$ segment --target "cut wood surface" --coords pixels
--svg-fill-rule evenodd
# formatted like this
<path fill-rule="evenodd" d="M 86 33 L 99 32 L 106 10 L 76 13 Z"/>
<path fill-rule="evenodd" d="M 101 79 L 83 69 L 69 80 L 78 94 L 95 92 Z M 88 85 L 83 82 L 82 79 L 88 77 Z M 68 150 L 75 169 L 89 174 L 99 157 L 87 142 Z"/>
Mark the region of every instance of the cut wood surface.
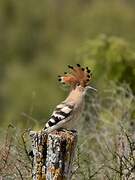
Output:
<path fill-rule="evenodd" d="M 32 140 L 33 160 L 33 167 L 32 174 L 33 180 L 69 180 L 71 179 L 72 171 L 72 164 L 75 153 L 75 149 L 77 142 L 77 133 L 75 130 L 74 132 L 63 130 L 65 131 L 60 130 L 62 131 L 55 131 L 47 135 L 44 131 L 40 131 L 38 132 L 32 131 L 30 132 L 30 136 Z"/>

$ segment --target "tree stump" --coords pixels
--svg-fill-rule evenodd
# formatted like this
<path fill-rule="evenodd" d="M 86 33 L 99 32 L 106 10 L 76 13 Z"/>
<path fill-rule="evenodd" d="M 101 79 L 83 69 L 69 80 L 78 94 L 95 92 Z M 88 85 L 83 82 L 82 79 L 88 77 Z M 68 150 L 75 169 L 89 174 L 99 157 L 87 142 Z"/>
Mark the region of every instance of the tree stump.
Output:
<path fill-rule="evenodd" d="M 33 160 L 33 165 L 32 174 L 33 180 L 69 180 L 71 179 L 72 171 L 72 164 L 75 152 L 75 148 L 77 143 L 77 132 L 75 131 L 73 132 L 65 130 L 63 131 L 56 131 L 52 132 L 47 135 L 44 131 L 37 132 L 33 131 L 30 131 L 30 136 L 32 140 Z"/>

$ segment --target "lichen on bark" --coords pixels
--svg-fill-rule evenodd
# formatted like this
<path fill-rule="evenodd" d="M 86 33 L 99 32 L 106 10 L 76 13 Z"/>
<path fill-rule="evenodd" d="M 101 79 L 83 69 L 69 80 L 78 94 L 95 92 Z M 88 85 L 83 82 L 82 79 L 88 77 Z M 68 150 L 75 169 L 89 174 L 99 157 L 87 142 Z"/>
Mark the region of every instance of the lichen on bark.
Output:
<path fill-rule="evenodd" d="M 33 180 L 44 180 L 42 179 L 51 180 L 67 180 L 71 179 L 72 168 L 72 164 L 75 152 L 75 149 L 77 141 L 77 131 L 73 132 L 64 130 L 65 131 L 55 131 L 47 135 L 46 133 L 42 131 L 38 132 L 31 131 L 30 134 L 32 140 L 33 160 L 33 169 L 32 174 Z"/>

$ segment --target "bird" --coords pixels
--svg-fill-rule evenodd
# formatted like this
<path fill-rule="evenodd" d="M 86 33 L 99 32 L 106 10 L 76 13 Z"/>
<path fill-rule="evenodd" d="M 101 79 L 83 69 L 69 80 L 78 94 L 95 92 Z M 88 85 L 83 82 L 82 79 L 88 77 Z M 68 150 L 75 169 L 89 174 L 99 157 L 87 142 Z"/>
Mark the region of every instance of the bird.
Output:
<path fill-rule="evenodd" d="M 62 76 L 59 75 L 58 78 L 59 82 L 61 82 L 61 83 L 69 86 L 70 87 L 70 91 L 66 99 L 56 106 L 51 116 L 45 125 L 46 126 L 42 129 L 47 133 L 49 133 L 55 130 L 62 129 L 73 128 L 72 126 L 75 124 L 74 121 L 77 121 L 80 117 L 84 108 L 85 100 L 85 98 L 84 98 L 86 94 L 88 89 L 90 89 L 96 91 L 98 91 L 97 90 L 89 85 L 92 75 L 91 71 L 88 67 L 84 68 L 79 64 L 77 64 L 74 66 L 68 65 L 68 67 L 70 71 L 68 72 L 64 72 L 64 75 Z"/>

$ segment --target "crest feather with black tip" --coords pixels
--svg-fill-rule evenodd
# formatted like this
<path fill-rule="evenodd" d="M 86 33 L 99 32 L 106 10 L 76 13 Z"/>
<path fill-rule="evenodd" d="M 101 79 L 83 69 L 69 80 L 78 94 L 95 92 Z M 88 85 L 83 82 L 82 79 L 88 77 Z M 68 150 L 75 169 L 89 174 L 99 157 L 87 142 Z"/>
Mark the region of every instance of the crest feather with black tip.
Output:
<path fill-rule="evenodd" d="M 89 83 L 91 79 L 92 74 L 89 68 L 88 67 L 84 68 L 80 66 L 82 65 L 78 64 L 76 64 L 78 65 L 74 67 L 70 65 L 68 65 L 68 69 L 69 68 L 71 72 L 69 73 L 65 72 L 63 76 L 57 76 L 59 77 L 59 81 L 61 81 L 63 83 L 74 87 L 79 84 L 80 85 L 83 87 L 86 87 Z"/>

